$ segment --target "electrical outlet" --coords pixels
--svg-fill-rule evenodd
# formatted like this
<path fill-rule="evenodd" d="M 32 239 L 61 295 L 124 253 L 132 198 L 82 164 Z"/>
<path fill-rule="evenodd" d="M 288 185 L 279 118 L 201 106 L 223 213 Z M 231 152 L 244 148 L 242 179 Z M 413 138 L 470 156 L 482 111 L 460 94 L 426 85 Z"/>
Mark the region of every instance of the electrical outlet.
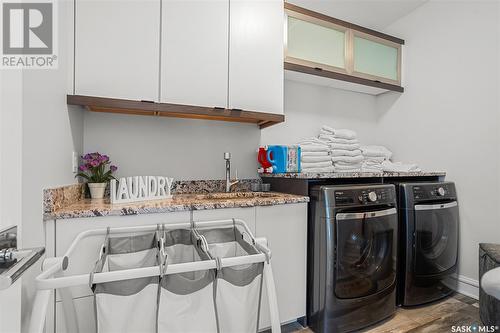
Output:
<path fill-rule="evenodd" d="M 72 155 L 72 171 L 73 173 L 77 173 L 78 172 L 79 160 L 79 154 L 77 152 L 73 152 Z"/>

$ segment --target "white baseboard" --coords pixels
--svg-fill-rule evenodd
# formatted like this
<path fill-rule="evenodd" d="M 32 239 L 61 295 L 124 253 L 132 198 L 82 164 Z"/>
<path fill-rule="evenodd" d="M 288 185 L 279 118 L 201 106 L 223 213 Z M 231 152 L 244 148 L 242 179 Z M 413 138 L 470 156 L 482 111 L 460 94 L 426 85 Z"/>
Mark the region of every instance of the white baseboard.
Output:
<path fill-rule="evenodd" d="M 462 275 L 455 275 L 451 277 L 452 279 L 456 280 L 456 288 L 454 288 L 456 291 L 462 294 L 473 298 L 478 300 L 479 298 L 479 281 L 474 279 L 472 279 Z"/>

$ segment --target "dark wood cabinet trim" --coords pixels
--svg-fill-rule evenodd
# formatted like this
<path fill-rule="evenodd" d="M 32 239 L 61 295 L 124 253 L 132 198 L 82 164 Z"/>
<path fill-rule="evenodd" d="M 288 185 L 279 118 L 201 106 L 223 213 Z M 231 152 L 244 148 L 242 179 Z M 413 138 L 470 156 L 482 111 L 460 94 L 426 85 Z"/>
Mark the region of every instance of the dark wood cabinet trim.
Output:
<path fill-rule="evenodd" d="M 361 26 L 345 21 L 328 16 L 296 5 L 286 2 L 284 4 L 285 9 L 299 13 L 309 16 L 338 25 L 351 29 L 375 36 L 380 38 L 385 39 L 398 44 L 404 45 L 405 41 L 404 40 L 384 33 Z"/>
<path fill-rule="evenodd" d="M 358 77 L 336 72 L 325 70 L 324 69 L 320 70 L 310 67 L 287 62 L 285 62 L 284 65 L 285 70 L 288 70 L 302 73 L 334 79 L 340 80 L 363 85 L 394 91 L 399 92 L 404 92 L 404 88 L 400 86 L 367 79 Z"/>
<path fill-rule="evenodd" d="M 95 112 L 117 113 L 122 114 L 172 117 L 183 118 L 213 120 L 248 123 L 253 123 L 262 128 L 268 127 L 278 123 L 284 122 L 284 115 L 265 113 L 259 112 L 211 107 L 206 107 L 165 103 L 159 103 L 148 101 L 141 101 L 100 97 L 77 95 L 67 95 L 67 104 L 82 106 L 90 111 Z"/>

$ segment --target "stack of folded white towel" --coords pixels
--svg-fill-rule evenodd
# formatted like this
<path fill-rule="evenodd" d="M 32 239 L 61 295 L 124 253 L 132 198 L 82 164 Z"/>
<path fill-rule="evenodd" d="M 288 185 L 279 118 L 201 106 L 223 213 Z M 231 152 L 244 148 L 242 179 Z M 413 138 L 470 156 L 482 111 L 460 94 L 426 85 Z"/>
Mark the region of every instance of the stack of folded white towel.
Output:
<path fill-rule="evenodd" d="M 305 139 L 299 142 L 301 149 L 301 164 L 302 172 L 307 173 L 313 173 L 332 172 L 334 171 L 332 161 L 329 152 L 330 148 L 325 142 L 315 137 L 311 138 Z"/>
<path fill-rule="evenodd" d="M 319 139 L 327 143 L 330 149 L 331 160 L 332 160 L 335 172 L 357 172 L 361 170 L 363 160 L 363 156 L 361 152 L 356 132 L 348 129 L 334 129 L 325 125 L 321 129 Z"/>
<path fill-rule="evenodd" d="M 405 164 L 406 163 L 387 161 L 382 162 L 382 167 L 383 171 L 388 172 L 418 172 L 423 171 L 418 166 L 418 165 L 413 163 L 409 163 Z"/>
<path fill-rule="evenodd" d="M 392 155 L 392 152 L 384 146 L 370 145 L 368 146 L 362 146 L 361 149 L 364 159 L 362 167 L 362 172 L 378 172 L 378 173 L 383 171 L 382 163 L 385 161 L 389 161 Z"/>
<path fill-rule="evenodd" d="M 404 164 L 400 162 L 393 162 L 390 160 L 392 156 L 392 151 L 383 146 L 370 145 L 372 146 L 362 146 L 361 148 L 364 159 L 362 169 L 363 172 L 417 172 L 422 170 L 415 164 Z"/>

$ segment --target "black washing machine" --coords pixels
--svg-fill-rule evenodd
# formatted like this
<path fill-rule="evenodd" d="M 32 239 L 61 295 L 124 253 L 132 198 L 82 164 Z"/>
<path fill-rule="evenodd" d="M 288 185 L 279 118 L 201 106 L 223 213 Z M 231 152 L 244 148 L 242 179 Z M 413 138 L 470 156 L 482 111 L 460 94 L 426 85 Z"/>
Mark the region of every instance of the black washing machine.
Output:
<path fill-rule="evenodd" d="M 458 253 L 459 220 L 457 196 L 454 182 L 430 182 L 428 183 L 398 183 L 398 201 L 400 220 L 400 225 L 398 281 L 398 292 L 397 299 L 399 305 L 407 306 L 420 305 L 443 298 L 453 292 L 450 276 L 457 271 Z"/>
<path fill-rule="evenodd" d="M 380 321 L 392 315 L 396 309 L 396 284 L 398 221 L 396 205 L 395 185 L 359 185 L 351 186 L 319 185 L 312 188 L 310 192 L 311 199 L 308 222 L 307 324 L 315 332 L 346 332 L 355 331 Z"/>

